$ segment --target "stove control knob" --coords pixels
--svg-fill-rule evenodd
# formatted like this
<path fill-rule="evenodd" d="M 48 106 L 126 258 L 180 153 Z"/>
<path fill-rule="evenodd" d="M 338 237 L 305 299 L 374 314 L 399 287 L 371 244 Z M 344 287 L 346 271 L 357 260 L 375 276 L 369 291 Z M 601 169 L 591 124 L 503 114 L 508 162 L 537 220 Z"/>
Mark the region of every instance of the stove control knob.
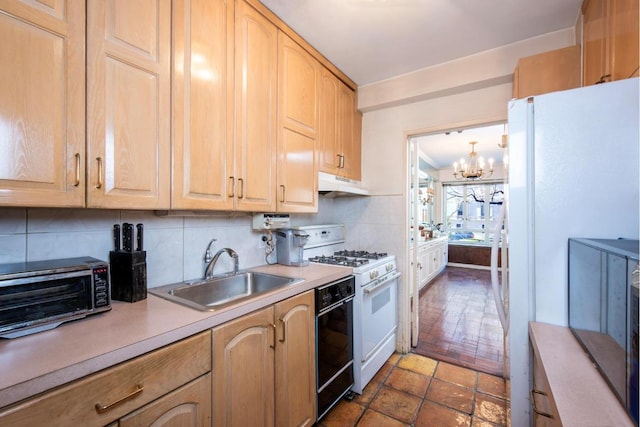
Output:
<path fill-rule="evenodd" d="M 390 263 L 386 265 L 386 271 L 389 272 L 393 269 L 393 264 Z"/>
<path fill-rule="evenodd" d="M 328 293 L 323 295 L 322 299 L 325 304 L 327 304 L 331 303 L 332 299 L 332 296 Z"/>

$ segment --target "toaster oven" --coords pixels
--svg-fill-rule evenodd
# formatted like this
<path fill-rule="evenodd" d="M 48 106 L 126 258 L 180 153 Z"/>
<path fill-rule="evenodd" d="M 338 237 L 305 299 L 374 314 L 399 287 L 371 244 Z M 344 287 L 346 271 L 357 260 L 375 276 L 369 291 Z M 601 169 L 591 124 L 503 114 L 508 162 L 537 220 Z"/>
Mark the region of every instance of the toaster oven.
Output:
<path fill-rule="evenodd" d="M 65 322 L 82 318 L 88 315 L 111 310 L 109 271 L 109 263 L 90 257 L 60 259 L 4 264 L 0 264 L 0 338 L 13 338 L 54 328 Z"/>

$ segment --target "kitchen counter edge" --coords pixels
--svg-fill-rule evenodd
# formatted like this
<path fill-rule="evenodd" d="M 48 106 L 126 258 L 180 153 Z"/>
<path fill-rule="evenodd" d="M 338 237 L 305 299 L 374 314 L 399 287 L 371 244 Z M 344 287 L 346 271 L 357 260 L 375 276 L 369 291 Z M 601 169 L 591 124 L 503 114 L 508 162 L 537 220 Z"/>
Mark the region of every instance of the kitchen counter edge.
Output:
<path fill-rule="evenodd" d="M 110 311 L 65 324 L 55 329 L 11 340 L 0 340 L 0 366 L 4 367 L 0 382 L 0 409 L 46 391 L 157 349 L 301 293 L 352 274 L 352 268 L 315 264 L 303 267 L 290 267 L 279 265 L 266 265 L 248 269 L 283 276 L 305 279 L 300 283 L 275 290 L 252 299 L 212 312 L 203 312 L 148 294 L 147 299 L 134 303 L 114 301 Z"/>

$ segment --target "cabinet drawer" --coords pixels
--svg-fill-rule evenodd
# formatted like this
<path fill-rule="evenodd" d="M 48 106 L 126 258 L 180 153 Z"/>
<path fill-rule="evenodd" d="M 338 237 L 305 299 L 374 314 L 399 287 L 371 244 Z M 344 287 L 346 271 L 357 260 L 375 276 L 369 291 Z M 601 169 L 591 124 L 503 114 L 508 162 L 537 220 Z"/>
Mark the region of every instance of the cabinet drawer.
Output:
<path fill-rule="evenodd" d="M 211 370 L 211 332 L 205 332 L 91 375 L 6 409 L 0 412 L 0 425 L 24 426 L 49 425 L 54 420 L 57 425 L 103 426 L 164 395 Z M 98 407 L 105 408 L 98 411 Z"/>

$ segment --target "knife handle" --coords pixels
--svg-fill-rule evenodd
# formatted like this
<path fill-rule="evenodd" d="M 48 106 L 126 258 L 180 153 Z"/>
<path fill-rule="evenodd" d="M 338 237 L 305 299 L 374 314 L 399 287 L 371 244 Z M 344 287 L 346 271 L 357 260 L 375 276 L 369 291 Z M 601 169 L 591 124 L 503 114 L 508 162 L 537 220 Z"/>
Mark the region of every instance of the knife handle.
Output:
<path fill-rule="evenodd" d="M 114 248 L 115 251 L 120 251 L 121 235 L 120 230 L 120 226 L 119 224 L 115 224 L 113 228 Z"/>
<path fill-rule="evenodd" d="M 127 223 L 123 223 L 123 240 L 122 244 L 124 252 L 131 252 L 132 250 L 132 238 L 133 228 L 132 224 Z"/>
<path fill-rule="evenodd" d="M 143 225 L 144 224 L 140 223 L 136 225 L 137 231 L 137 251 L 142 251 L 143 249 Z"/>

